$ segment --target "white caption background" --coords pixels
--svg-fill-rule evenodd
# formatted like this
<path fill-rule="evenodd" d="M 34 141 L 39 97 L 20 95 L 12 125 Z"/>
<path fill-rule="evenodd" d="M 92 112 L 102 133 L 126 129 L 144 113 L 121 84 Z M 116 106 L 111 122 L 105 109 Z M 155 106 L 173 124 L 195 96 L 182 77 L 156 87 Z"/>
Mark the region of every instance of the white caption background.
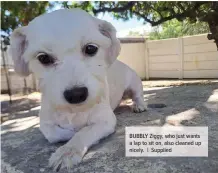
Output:
<path fill-rule="evenodd" d="M 147 127 L 136 126 L 132 127 L 125 127 L 125 146 L 126 156 L 129 157 L 180 157 L 184 156 L 189 157 L 208 157 L 208 127 L 195 127 L 175 126 L 157 127 L 153 126 Z"/>

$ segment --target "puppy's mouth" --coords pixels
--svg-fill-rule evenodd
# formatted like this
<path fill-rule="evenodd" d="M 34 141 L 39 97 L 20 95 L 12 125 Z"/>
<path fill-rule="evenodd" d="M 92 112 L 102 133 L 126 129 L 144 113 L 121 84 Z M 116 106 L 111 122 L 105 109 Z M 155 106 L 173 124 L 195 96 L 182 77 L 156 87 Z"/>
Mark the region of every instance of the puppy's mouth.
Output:
<path fill-rule="evenodd" d="M 56 105 L 54 106 L 57 111 L 72 113 L 85 112 L 90 109 L 94 107 L 94 106 L 98 104 L 103 100 L 101 99 L 105 99 L 105 95 L 103 91 L 103 89 L 100 89 L 97 94 L 97 96 L 93 99 L 86 98 L 88 99 L 84 101 L 84 102 L 76 104 L 71 104 L 67 103 L 62 105 Z"/>

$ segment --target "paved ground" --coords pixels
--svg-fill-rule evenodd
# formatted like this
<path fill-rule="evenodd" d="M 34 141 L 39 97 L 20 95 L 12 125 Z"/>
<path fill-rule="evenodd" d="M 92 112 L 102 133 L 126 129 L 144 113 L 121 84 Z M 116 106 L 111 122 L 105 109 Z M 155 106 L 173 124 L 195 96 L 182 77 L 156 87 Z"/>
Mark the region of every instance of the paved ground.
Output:
<path fill-rule="evenodd" d="M 117 172 L 158 173 L 217 173 L 218 171 L 218 82 L 209 82 L 202 85 L 197 84 L 187 85 L 173 84 L 173 86 L 165 85 L 169 87 L 153 87 L 145 88 L 145 99 L 148 99 L 148 104 L 157 103 L 165 103 L 166 107 L 159 109 L 150 109 L 146 112 L 139 114 L 131 113 L 128 107 L 119 108 L 116 112 L 118 120 L 116 133 L 105 139 L 91 149 L 84 158 L 83 163 L 75 167 L 70 172 L 80 173 L 85 172 L 96 172 L 100 173 Z M 2 147 L 2 173 L 38 173 L 42 172 L 47 173 L 53 173 L 47 166 L 50 155 L 62 144 L 52 145 L 46 141 L 38 129 L 38 117 L 39 103 L 24 98 L 20 98 L 14 103 L 12 108 L 9 107 L 6 101 L 2 101 L 2 113 L 6 114 L 10 112 L 8 118 L 10 119 L 1 125 L 2 129 L 1 133 Z M 153 125 L 161 125 L 174 125 L 203 126 L 209 126 L 209 157 L 195 158 L 135 158 L 125 158 L 125 142 L 124 132 L 125 126 L 144 125 L 144 126 Z M 60 172 L 67 173 L 67 169 Z"/>

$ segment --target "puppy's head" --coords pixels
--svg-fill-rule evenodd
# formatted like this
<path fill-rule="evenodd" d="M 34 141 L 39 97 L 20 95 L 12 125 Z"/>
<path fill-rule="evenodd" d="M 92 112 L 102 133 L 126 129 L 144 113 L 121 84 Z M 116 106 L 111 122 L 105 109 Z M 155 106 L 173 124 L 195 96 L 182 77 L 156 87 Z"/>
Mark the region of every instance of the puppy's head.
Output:
<path fill-rule="evenodd" d="M 40 16 L 31 21 L 28 26 L 22 27 L 17 29 L 12 33 L 11 40 L 11 51 L 15 66 L 15 71 L 21 75 L 28 76 L 32 71 L 40 80 L 40 86 L 43 94 L 56 108 L 64 108 L 83 109 L 99 102 L 101 97 L 104 97 L 105 81 L 105 77 L 107 72 L 107 68 L 115 61 L 120 51 L 120 45 L 119 41 L 116 37 L 116 30 L 110 23 L 93 17 L 84 11 L 77 9 L 65 10 L 59 10 L 46 14 Z"/>

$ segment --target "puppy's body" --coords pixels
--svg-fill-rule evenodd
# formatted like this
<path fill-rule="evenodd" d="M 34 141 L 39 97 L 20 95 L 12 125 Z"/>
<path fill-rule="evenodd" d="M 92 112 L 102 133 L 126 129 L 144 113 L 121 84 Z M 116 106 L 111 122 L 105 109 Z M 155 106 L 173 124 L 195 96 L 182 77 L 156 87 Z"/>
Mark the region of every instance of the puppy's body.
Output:
<path fill-rule="evenodd" d="M 137 74 L 130 68 L 125 64 L 121 62 L 118 60 L 116 60 L 109 69 L 108 72 L 108 80 L 110 96 L 110 103 L 113 110 L 120 104 L 120 102 L 124 95 L 125 95 L 125 99 L 128 98 L 132 99 L 134 103 L 133 108 L 134 112 L 141 112 L 145 110 L 146 106 L 143 97 L 143 87 L 141 81 L 141 80 Z"/>
<path fill-rule="evenodd" d="M 66 141 L 72 138 L 74 134 L 89 123 L 88 120 L 94 113 L 95 115 L 95 109 L 98 109 L 98 104 L 83 112 L 83 111 L 75 113 L 73 110 L 58 110 L 48 106 L 42 109 L 40 113 L 40 120 L 41 124 L 40 129 L 45 134 L 47 139 L 52 143 L 62 141 Z M 109 98 L 109 102 L 113 111 L 119 105 L 123 97 L 126 92 L 131 93 L 130 95 L 127 95 L 128 98 L 133 99 L 134 103 L 135 103 L 133 109 L 136 112 L 145 111 L 146 105 L 143 100 L 143 95 L 142 90 L 143 92 L 141 81 L 135 72 L 126 65 L 120 61 L 116 60 L 111 66 L 108 70 L 107 75 L 107 80 L 109 91 L 109 93 L 106 87 L 104 92 L 109 94 L 105 99 L 106 104 L 108 105 L 107 101 Z M 57 125 L 54 129 L 52 129 L 46 133 L 45 132 L 48 128 L 48 124 Z M 42 105 L 50 105 L 50 101 L 45 98 L 42 101 Z M 102 114 L 101 118 L 104 120 L 106 115 Z M 100 108 L 103 109 L 104 107 Z"/>
<path fill-rule="evenodd" d="M 125 92 L 131 93 L 130 98 L 133 98 L 135 112 L 143 112 L 146 108 L 143 97 L 143 90 L 141 80 L 134 71 L 124 64 L 116 59 L 120 51 L 120 45 L 119 41 L 116 37 L 116 30 L 110 23 L 95 18 L 84 11 L 77 9 L 71 10 L 60 10 L 40 16 L 35 19 L 26 27 L 19 28 L 13 32 L 11 39 L 11 46 L 12 54 L 15 64 L 15 70 L 22 75 L 28 76 L 32 71 L 40 80 L 40 89 L 42 93 L 42 100 L 40 114 L 40 130 L 51 143 L 62 141 L 68 141 L 68 143 L 58 149 L 50 158 L 50 165 L 56 169 L 60 167 L 72 167 L 73 164 L 80 162 L 90 146 L 97 142 L 102 138 L 114 132 L 116 123 L 116 118 L 113 111 L 119 104 Z M 92 50 L 97 50 L 93 54 Z"/>

